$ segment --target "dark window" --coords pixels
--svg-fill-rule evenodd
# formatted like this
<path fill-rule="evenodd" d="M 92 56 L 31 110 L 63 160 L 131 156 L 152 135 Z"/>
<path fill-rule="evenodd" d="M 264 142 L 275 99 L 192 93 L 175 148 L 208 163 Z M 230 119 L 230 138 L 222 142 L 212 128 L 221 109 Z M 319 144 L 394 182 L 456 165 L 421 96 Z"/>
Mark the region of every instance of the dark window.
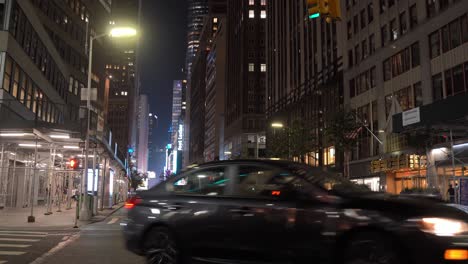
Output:
<path fill-rule="evenodd" d="M 419 82 L 413 85 L 414 91 L 414 95 L 415 107 L 419 107 L 423 105 L 422 85 L 422 84 Z"/>
<path fill-rule="evenodd" d="M 385 25 L 383 27 L 382 25 L 381 32 L 381 45 L 382 47 L 386 45 L 388 41 L 388 27 L 389 26 Z"/>
<path fill-rule="evenodd" d="M 398 34 L 397 23 L 396 19 L 392 19 L 390 22 L 390 40 L 393 41 L 397 39 L 398 38 Z"/>
<path fill-rule="evenodd" d="M 420 56 L 419 43 L 417 42 L 411 45 L 411 55 L 412 67 L 415 67 L 420 65 Z"/>
<path fill-rule="evenodd" d="M 432 79 L 433 100 L 436 101 L 443 99 L 443 89 L 442 74 L 438 74 L 432 77 Z"/>
<path fill-rule="evenodd" d="M 392 7 L 395 3 L 395 0 L 388 0 L 388 7 Z"/>
<path fill-rule="evenodd" d="M 454 67 L 452 71 L 453 77 L 453 88 L 454 94 L 456 94 L 464 91 L 465 89 L 464 79 L 463 70 L 463 65 L 459 65 L 459 66 Z"/>
<path fill-rule="evenodd" d="M 462 41 L 463 43 L 468 42 L 468 16 L 466 15 L 465 15 L 460 18 L 461 27 Z"/>
<path fill-rule="evenodd" d="M 349 21 L 347 23 L 347 35 L 348 39 L 351 39 L 352 35 L 352 23 L 353 22 Z"/>
<path fill-rule="evenodd" d="M 357 34 L 359 30 L 359 22 L 358 15 L 355 15 L 354 18 L 354 34 Z"/>
<path fill-rule="evenodd" d="M 367 24 L 366 21 L 366 10 L 364 9 L 362 9 L 360 13 L 361 21 L 361 29 L 365 28 L 366 24 Z"/>
<path fill-rule="evenodd" d="M 386 81 L 390 80 L 392 76 L 391 75 L 391 66 L 390 59 L 388 59 L 383 62 L 383 67 L 384 81 Z"/>
<path fill-rule="evenodd" d="M 279 171 L 269 168 L 251 165 L 240 165 L 238 175 L 233 183 L 232 182 L 233 195 L 244 197 L 254 197 L 271 198 L 276 199 L 285 196 L 288 191 L 288 183 L 294 176 L 287 173 L 280 173 Z"/>
<path fill-rule="evenodd" d="M 204 169 L 191 173 L 180 178 L 175 181 L 169 189 L 169 190 L 177 193 L 186 194 L 199 194 L 213 196 L 221 195 L 225 194 L 225 187 L 228 181 L 225 177 L 225 167 L 216 167 L 214 168 Z"/>
<path fill-rule="evenodd" d="M 406 33 L 408 29 L 407 21 L 406 12 L 402 12 L 399 17 L 400 23 L 400 34 L 402 35 Z"/>
<path fill-rule="evenodd" d="M 368 54 L 368 47 L 367 40 L 364 40 L 361 42 L 362 56 L 363 59 L 367 58 Z"/>
<path fill-rule="evenodd" d="M 357 63 L 358 65 L 361 59 L 360 54 L 359 44 L 358 43 L 355 47 L 354 52 L 356 65 Z"/>
<path fill-rule="evenodd" d="M 441 11 L 447 9 L 449 5 L 449 1 L 447 0 L 439 0 L 440 8 Z"/>
<path fill-rule="evenodd" d="M 433 17 L 435 15 L 436 11 L 436 1 L 434 0 L 426 0 L 426 5 L 427 17 Z"/>
<path fill-rule="evenodd" d="M 350 97 L 352 98 L 356 96 L 356 92 L 355 81 L 356 80 L 352 79 L 349 81 L 350 93 Z"/>
<path fill-rule="evenodd" d="M 376 86 L 376 68 L 375 66 L 370 69 L 370 82 L 371 88 L 377 87 Z"/>
<path fill-rule="evenodd" d="M 447 26 L 443 26 L 441 30 L 442 36 L 442 51 L 443 53 L 447 52 L 450 48 L 450 40 L 449 27 Z"/>
<path fill-rule="evenodd" d="M 373 9 L 373 2 L 370 2 L 367 7 L 368 22 L 370 23 L 372 22 L 374 18 Z"/>
<path fill-rule="evenodd" d="M 409 10 L 410 20 L 410 28 L 414 28 L 418 23 L 417 8 L 416 4 L 415 4 L 411 6 Z"/>
<path fill-rule="evenodd" d="M 430 53 L 430 57 L 431 59 L 436 57 L 440 55 L 440 40 L 439 31 L 437 31 L 433 33 L 429 36 Z"/>
<path fill-rule="evenodd" d="M 372 55 L 375 51 L 375 35 L 373 34 L 372 33 L 369 37 L 369 54 Z"/>
<path fill-rule="evenodd" d="M 349 67 L 353 66 L 354 65 L 353 56 L 353 50 L 351 49 L 349 50 L 348 51 L 348 55 Z"/>
<path fill-rule="evenodd" d="M 458 19 L 454 21 L 449 24 L 450 29 L 451 49 L 458 47 L 461 43 L 460 26 L 459 20 Z"/>
<path fill-rule="evenodd" d="M 447 70 L 444 75 L 445 77 L 445 86 L 446 96 L 450 96 L 453 95 L 453 81 L 452 77 L 451 70 Z"/>
<path fill-rule="evenodd" d="M 8 92 L 10 92 L 11 82 L 12 78 L 12 74 L 13 62 L 9 56 L 6 56 L 5 67 L 4 77 L 3 84 L 3 89 L 7 91 Z"/>
<path fill-rule="evenodd" d="M 380 0 L 380 13 L 386 12 L 385 11 L 387 8 L 386 4 L 386 0 Z"/>

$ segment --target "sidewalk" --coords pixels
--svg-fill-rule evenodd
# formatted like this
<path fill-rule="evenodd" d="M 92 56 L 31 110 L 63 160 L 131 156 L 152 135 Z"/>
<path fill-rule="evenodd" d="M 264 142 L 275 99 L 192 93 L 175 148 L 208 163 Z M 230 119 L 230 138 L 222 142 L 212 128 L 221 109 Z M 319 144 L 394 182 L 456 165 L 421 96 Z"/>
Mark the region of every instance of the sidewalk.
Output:
<path fill-rule="evenodd" d="M 69 211 L 62 207 L 62 212 L 57 212 L 57 207 L 54 207 L 51 215 L 43 215 L 47 211 L 45 206 L 34 207 L 33 213 L 35 217 L 35 223 L 28 223 L 26 219 L 30 216 L 31 208 L 5 208 L 0 211 L 0 228 L 73 228 L 75 223 L 74 221 L 76 213 L 76 207 L 74 206 Z M 80 227 L 84 225 L 104 220 L 107 217 L 122 207 L 123 203 L 112 206 L 114 208 L 107 208 L 102 211 L 98 210 L 98 214 L 91 219 L 91 221 L 78 221 L 78 226 Z"/>

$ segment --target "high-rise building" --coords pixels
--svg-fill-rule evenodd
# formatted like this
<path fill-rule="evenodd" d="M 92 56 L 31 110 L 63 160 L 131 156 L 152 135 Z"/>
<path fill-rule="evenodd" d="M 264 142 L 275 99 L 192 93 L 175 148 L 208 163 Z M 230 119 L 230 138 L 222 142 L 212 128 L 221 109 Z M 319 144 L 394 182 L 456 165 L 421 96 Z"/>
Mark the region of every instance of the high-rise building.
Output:
<path fill-rule="evenodd" d="M 407 189 L 433 187 L 446 196 L 448 184 L 456 185 L 457 177 L 464 174 L 467 155 L 466 118 L 468 111 L 466 105 L 468 98 L 468 6 L 465 0 L 443 0 L 419 1 L 415 0 L 387 1 L 367 1 L 342 1 L 342 12 L 346 18 L 342 23 L 346 25 L 342 34 L 346 44 L 343 48 L 347 55 L 344 60 L 345 67 L 344 82 L 345 103 L 349 110 L 356 112 L 360 120 L 367 128 L 360 133 L 357 148 L 353 151 L 350 172 L 355 181 L 369 185 L 375 190 L 381 190 L 398 194 Z"/>
<path fill-rule="evenodd" d="M 265 145 L 265 95 L 267 66 L 266 61 L 266 36 L 267 2 L 262 0 L 228 0 L 227 27 L 227 72 L 226 76 L 227 82 L 225 109 L 224 154 L 226 158 L 257 158 L 266 156 Z"/>
<path fill-rule="evenodd" d="M 185 117 L 187 106 L 186 98 L 187 80 L 176 80 L 173 84 L 172 112 L 172 122 L 170 130 L 170 136 L 171 148 L 170 150 L 173 155 L 171 157 L 173 160 L 170 161 L 172 165 L 170 167 L 173 174 L 183 167 L 182 166 L 184 154 L 185 132 L 184 125 L 185 127 Z"/>
<path fill-rule="evenodd" d="M 137 171 L 139 172 L 146 173 L 148 170 L 148 144 L 149 136 L 148 138 L 149 132 L 149 106 L 148 99 L 147 95 L 140 95 L 138 101 L 137 124 L 138 138 L 136 150 Z"/>
<path fill-rule="evenodd" d="M 113 136 L 119 147 L 119 151 L 125 154 L 129 147 L 136 148 L 136 117 L 137 109 L 133 109 L 138 105 L 135 102 L 139 94 L 138 88 L 137 61 L 137 48 L 138 42 L 133 38 L 126 40 L 119 40 L 119 42 L 111 52 L 109 61 L 106 65 L 106 72 L 111 77 L 109 81 L 110 86 L 109 95 L 109 114 L 107 120 L 113 132 Z M 141 4 L 139 0 L 112 0 L 112 18 L 109 23 L 112 25 L 128 25 L 137 27 L 139 18 L 139 10 Z"/>
<path fill-rule="evenodd" d="M 308 19 L 306 1 L 291 1 L 291 5 L 287 9 L 283 1 L 268 1 L 267 16 L 267 86 L 266 91 L 267 135 L 267 144 L 270 151 L 276 144 L 282 144 L 281 139 L 273 136 L 278 128 L 272 127 L 273 124 L 281 124 L 284 129 L 292 129 L 295 123 L 300 122 L 301 128 L 310 133 L 308 145 L 313 146 L 307 154 L 303 154 L 299 157 L 295 157 L 288 153 L 289 159 L 299 160 L 313 166 L 320 166 L 331 167 L 335 166 L 335 148 L 325 141 L 324 131 L 337 110 L 343 107 L 342 80 L 342 61 L 341 25 L 345 22 L 337 22 L 327 23 L 324 18 Z M 253 1 L 261 4 L 267 1 Z M 302 140 L 296 138 L 291 140 Z M 277 153 L 269 153 L 273 155 Z"/>
<path fill-rule="evenodd" d="M 187 43 L 186 64 L 185 69 L 188 75 L 190 75 L 192 70 L 192 64 L 199 49 L 201 32 L 203 28 L 204 20 L 208 12 L 208 0 L 188 0 L 188 20 L 187 39 Z"/>
<path fill-rule="evenodd" d="M 158 116 L 150 112 L 149 114 L 149 118 L 148 125 L 149 123 L 148 138 L 148 170 L 153 171 L 154 171 L 154 166 L 151 165 L 155 162 L 155 153 L 158 148 L 154 140 L 155 130 L 157 129 L 158 125 Z"/>
<path fill-rule="evenodd" d="M 210 15 L 207 26 L 211 27 L 215 32 L 211 44 L 210 50 L 207 55 L 206 80 L 206 91 L 205 138 L 204 154 L 205 162 L 216 160 L 224 159 L 224 113 L 225 109 L 226 69 L 226 14 L 219 12 L 215 15 Z"/>
<path fill-rule="evenodd" d="M 16 179 L 14 183 L 0 188 L 0 206 L 25 207 L 44 199 L 50 183 L 62 176 L 55 173 L 54 157 L 59 155 L 65 159 L 72 157 L 80 158 L 81 151 L 79 142 L 86 136 L 87 114 L 84 108 L 85 102 L 82 98 L 82 89 L 86 87 L 90 37 L 99 35 L 108 30 L 111 17 L 110 1 L 58 0 L 42 0 L 20 1 L 7 0 L 0 3 L 0 38 L 4 40 L 0 52 L 0 115 L 2 134 L 5 129 L 21 136 L 24 147 L 13 142 L 14 137 L 0 139 L 1 144 L 8 147 L 2 149 L 3 167 L 0 171 L 0 182 L 5 183 L 5 179 Z M 118 186 L 114 193 L 119 192 L 125 197 L 126 193 L 124 184 L 125 158 L 117 152 L 111 138 L 111 133 L 105 121 L 108 113 L 109 79 L 105 66 L 108 61 L 108 50 L 112 50 L 113 46 L 110 40 L 104 37 L 94 41 L 91 83 L 91 88 L 97 89 L 97 99 L 92 100 L 90 110 L 90 137 L 106 152 L 92 155 L 95 162 L 107 160 L 106 178 L 99 183 L 104 186 L 101 201 L 112 204 L 112 187 Z M 28 174 L 34 149 L 29 146 L 34 143 L 41 147 L 41 153 L 36 155 L 45 162 L 40 165 L 45 169 L 34 173 L 34 177 Z M 67 188 L 78 188 L 76 179 L 69 180 Z M 97 171 L 97 177 L 103 176 L 104 171 Z M 8 170 L 9 165 L 15 167 L 16 171 Z M 88 192 L 94 187 L 88 182 Z M 50 155 L 53 148 L 57 155 Z M 4 151 L 9 151 L 10 156 L 6 156 Z M 108 177 L 112 169 L 113 178 Z M 81 181 L 81 189 L 86 185 Z"/>

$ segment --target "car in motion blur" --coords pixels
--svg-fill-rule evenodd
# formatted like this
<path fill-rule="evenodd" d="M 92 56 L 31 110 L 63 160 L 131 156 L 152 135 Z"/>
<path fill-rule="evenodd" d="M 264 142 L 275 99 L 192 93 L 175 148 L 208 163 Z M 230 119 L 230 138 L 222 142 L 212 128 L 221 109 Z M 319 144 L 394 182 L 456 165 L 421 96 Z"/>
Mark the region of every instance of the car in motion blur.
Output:
<path fill-rule="evenodd" d="M 466 208 L 431 200 L 374 193 L 345 179 L 302 164 L 282 161 L 222 161 L 201 165 L 183 173 L 127 201 L 128 219 L 124 226 L 124 233 L 127 248 L 135 253 L 146 256 L 147 263 L 334 263 L 359 264 L 377 263 L 394 264 L 409 264 L 468 263 L 468 214 Z"/>

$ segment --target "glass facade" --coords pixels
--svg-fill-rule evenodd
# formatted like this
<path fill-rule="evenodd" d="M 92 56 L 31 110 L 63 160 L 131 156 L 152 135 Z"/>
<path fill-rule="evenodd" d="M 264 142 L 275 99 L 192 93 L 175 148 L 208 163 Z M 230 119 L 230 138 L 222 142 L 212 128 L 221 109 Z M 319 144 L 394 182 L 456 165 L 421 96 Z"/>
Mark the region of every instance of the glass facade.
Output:
<path fill-rule="evenodd" d="M 187 43 L 186 66 L 186 73 L 191 74 L 193 60 L 195 57 L 199 48 L 201 32 L 203 28 L 204 20 L 208 13 L 208 5 L 207 0 L 188 0 L 188 20 Z"/>

